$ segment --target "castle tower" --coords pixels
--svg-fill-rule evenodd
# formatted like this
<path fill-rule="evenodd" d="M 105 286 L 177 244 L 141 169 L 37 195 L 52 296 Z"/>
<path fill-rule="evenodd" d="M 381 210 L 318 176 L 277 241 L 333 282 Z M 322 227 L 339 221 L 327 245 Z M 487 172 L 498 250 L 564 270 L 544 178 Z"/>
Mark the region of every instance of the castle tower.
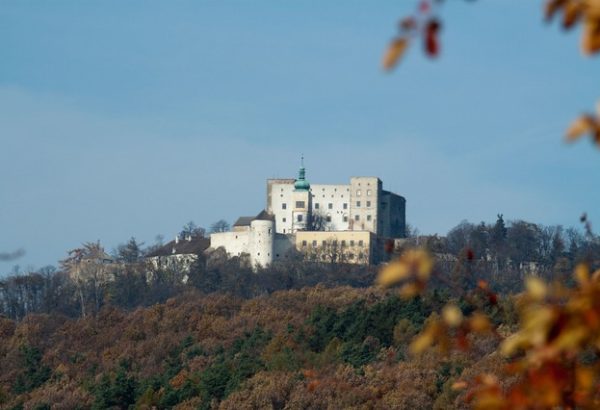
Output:
<path fill-rule="evenodd" d="M 250 224 L 250 238 L 249 242 L 251 259 L 254 266 L 260 266 L 265 267 L 271 264 L 273 260 L 274 245 L 275 225 L 274 220 L 264 219 L 255 219 Z"/>
<path fill-rule="evenodd" d="M 302 155 L 301 160 L 301 166 L 299 170 L 299 175 L 294 184 L 294 189 L 292 195 L 292 232 L 307 230 L 310 225 L 310 220 L 312 216 L 312 202 L 310 190 L 310 183 L 306 180 L 305 175 L 306 173 Z"/>

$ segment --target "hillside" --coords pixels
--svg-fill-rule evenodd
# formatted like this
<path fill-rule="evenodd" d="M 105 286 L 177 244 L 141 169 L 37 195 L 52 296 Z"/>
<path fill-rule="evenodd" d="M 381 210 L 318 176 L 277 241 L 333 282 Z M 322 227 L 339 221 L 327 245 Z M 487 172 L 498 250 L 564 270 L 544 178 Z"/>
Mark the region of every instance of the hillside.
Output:
<path fill-rule="evenodd" d="M 439 310 L 446 298 L 437 293 L 412 301 L 401 300 L 393 293 L 373 288 L 360 289 L 348 287 L 327 288 L 319 286 L 281 292 L 246 300 L 221 294 L 204 296 L 192 291 L 156 305 L 128 312 L 112 307 L 104 307 L 95 318 L 72 319 L 56 315 L 30 315 L 19 323 L 3 318 L 0 323 L 0 403 L 3 408 L 43 409 L 102 408 L 215 408 L 226 409 L 263 408 L 267 409 L 328 408 L 389 408 L 453 408 L 461 405 L 449 387 L 457 375 L 484 367 L 493 369 L 498 359 L 490 354 L 497 346 L 492 340 L 479 340 L 470 356 L 455 355 L 445 358 L 432 352 L 418 358 L 407 355 L 407 344 L 433 310 Z"/>

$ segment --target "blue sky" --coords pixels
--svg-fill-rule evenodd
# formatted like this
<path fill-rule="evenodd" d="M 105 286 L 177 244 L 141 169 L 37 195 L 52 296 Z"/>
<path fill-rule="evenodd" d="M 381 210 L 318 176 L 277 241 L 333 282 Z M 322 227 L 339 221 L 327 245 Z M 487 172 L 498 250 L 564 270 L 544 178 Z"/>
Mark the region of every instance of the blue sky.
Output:
<path fill-rule="evenodd" d="M 269 177 L 295 177 L 301 152 L 305 154 L 308 180 L 321 183 L 344 183 L 352 175 L 380 176 L 386 187 L 407 197 L 407 221 L 425 233 L 444 233 L 463 219 L 493 221 L 499 212 L 509 219 L 525 219 L 544 224 L 576 225 L 583 210 L 600 226 L 600 152 L 586 142 L 565 146 L 561 136 L 568 123 L 581 112 L 592 109 L 600 95 L 598 58 L 581 57 L 577 35 L 542 23 L 541 0 L 449 1 L 443 9 L 442 56 L 434 62 L 424 57 L 419 44 L 414 44 L 394 74 L 383 73 L 378 63 L 400 17 L 412 12 L 416 2 L 410 1 L 171 1 L 44 1 L 4 0 L 0 4 L 0 251 L 24 248 L 27 254 L 16 262 L 0 262 L 0 274 L 15 264 L 37 267 L 55 263 L 82 242 L 99 240 L 109 249 L 133 236 L 150 244 L 158 233 L 170 239 L 189 219 L 204 227 L 221 218 L 232 221 L 238 216 L 256 213 L 265 206 L 265 180 Z"/>

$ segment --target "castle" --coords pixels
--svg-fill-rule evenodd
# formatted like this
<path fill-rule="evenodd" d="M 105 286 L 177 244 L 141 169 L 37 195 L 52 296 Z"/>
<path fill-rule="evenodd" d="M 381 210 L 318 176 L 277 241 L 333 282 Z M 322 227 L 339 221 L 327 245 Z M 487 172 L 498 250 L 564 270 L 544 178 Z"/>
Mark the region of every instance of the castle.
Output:
<path fill-rule="evenodd" d="M 269 265 L 275 261 L 284 260 L 295 252 L 299 252 L 308 260 L 326 262 L 338 262 L 358 264 L 377 264 L 384 259 L 384 246 L 387 241 L 404 237 L 406 225 L 405 213 L 406 201 L 402 196 L 382 189 L 382 181 L 376 177 L 352 177 L 349 184 L 332 185 L 318 184 L 311 185 L 306 178 L 306 172 L 303 161 L 297 179 L 267 179 L 267 208 L 254 217 L 241 217 L 235 222 L 231 231 L 211 234 L 210 245 L 212 249 L 223 247 L 230 256 L 247 256 L 253 267 Z"/>

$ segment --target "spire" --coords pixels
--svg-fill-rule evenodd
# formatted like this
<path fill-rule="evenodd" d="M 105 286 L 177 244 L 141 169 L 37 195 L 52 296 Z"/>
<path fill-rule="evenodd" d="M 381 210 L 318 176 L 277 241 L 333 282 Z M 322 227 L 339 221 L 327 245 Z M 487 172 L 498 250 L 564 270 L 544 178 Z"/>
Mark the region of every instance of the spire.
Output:
<path fill-rule="evenodd" d="M 298 177 L 294 184 L 295 190 L 306 190 L 306 191 L 310 189 L 310 185 L 308 181 L 306 181 L 305 176 L 306 178 L 306 173 L 304 165 L 304 157 L 302 153 L 301 155 L 301 166 L 299 170 Z"/>
<path fill-rule="evenodd" d="M 304 161 L 304 157 L 302 153 L 301 155 L 301 166 L 299 170 L 299 175 L 298 180 L 305 180 L 305 172 Z"/>

